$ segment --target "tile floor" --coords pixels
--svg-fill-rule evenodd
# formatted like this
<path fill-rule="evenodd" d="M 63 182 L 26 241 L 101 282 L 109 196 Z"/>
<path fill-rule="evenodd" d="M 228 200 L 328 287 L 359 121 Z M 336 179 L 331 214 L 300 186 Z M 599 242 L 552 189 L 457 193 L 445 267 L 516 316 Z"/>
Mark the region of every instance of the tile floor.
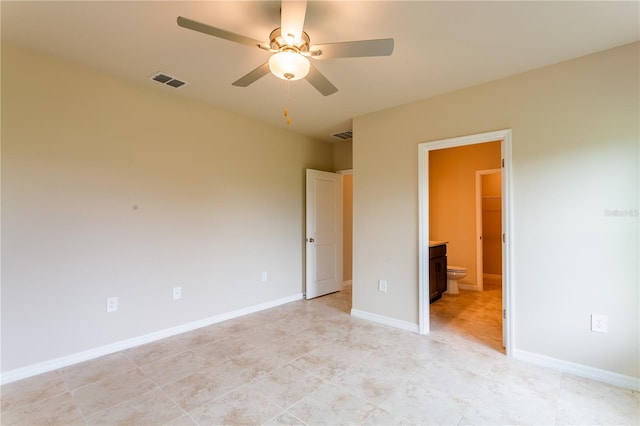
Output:
<path fill-rule="evenodd" d="M 349 316 L 351 289 L 310 301 L 300 301 L 149 344 L 3 386 L 1 390 L 2 425 L 86 425 L 169 425 L 268 424 L 323 425 L 352 424 L 378 425 L 471 424 L 575 424 L 640 424 L 640 394 L 530 365 L 504 357 L 501 346 L 499 286 L 489 286 L 485 293 L 463 292 L 458 296 L 447 296 L 431 306 L 432 334 L 423 336 L 363 321 Z"/>

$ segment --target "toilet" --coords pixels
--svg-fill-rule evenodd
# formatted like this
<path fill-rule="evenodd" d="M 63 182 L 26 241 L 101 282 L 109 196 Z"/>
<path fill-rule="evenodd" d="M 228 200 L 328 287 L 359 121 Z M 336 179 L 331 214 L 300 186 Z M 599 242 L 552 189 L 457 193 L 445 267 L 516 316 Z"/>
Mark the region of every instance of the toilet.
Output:
<path fill-rule="evenodd" d="M 463 278 L 467 275 L 467 268 L 453 265 L 447 265 L 447 294 L 459 294 L 459 291 L 457 281 Z"/>

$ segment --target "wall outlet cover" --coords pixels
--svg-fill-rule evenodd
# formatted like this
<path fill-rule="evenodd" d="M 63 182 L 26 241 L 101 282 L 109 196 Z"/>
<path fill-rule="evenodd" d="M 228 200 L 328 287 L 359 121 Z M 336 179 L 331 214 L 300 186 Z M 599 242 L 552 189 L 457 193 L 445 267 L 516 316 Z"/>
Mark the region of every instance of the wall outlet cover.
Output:
<path fill-rule="evenodd" d="M 177 300 L 181 299 L 182 295 L 181 287 L 174 287 L 173 290 L 173 300 Z"/>
<path fill-rule="evenodd" d="M 607 333 L 608 329 L 608 318 L 606 315 L 598 314 L 591 314 L 591 331 L 596 332 L 603 333 Z"/>
<path fill-rule="evenodd" d="M 108 313 L 117 311 L 118 309 L 118 298 L 116 297 L 108 297 L 106 303 L 106 310 Z"/>

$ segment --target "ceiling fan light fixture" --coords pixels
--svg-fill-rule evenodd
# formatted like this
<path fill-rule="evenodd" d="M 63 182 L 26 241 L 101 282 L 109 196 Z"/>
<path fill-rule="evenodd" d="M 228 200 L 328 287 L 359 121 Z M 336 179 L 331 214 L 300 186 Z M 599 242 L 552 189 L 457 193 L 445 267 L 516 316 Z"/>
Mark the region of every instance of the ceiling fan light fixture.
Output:
<path fill-rule="evenodd" d="M 269 67 L 272 74 L 281 79 L 291 81 L 299 80 L 307 76 L 310 68 L 310 64 L 308 59 L 295 51 L 289 50 L 274 53 L 269 59 Z"/>

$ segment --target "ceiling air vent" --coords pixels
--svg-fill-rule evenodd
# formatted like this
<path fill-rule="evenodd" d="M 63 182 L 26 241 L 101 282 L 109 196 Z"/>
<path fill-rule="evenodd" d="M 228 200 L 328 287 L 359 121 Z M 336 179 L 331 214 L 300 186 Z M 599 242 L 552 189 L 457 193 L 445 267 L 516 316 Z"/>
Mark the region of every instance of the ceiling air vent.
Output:
<path fill-rule="evenodd" d="M 333 134 L 332 136 L 342 140 L 351 140 L 352 138 L 352 130 L 347 130 L 345 131 Z"/>
<path fill-rule="evenodd" d="M 166 74 L 162 73 L 157 73 L 151 77 L 151 79 L 158 82 L 175 88 L 179 88 L 180 87 L 187 84 L 186 82 L 175 78 Z"/>

